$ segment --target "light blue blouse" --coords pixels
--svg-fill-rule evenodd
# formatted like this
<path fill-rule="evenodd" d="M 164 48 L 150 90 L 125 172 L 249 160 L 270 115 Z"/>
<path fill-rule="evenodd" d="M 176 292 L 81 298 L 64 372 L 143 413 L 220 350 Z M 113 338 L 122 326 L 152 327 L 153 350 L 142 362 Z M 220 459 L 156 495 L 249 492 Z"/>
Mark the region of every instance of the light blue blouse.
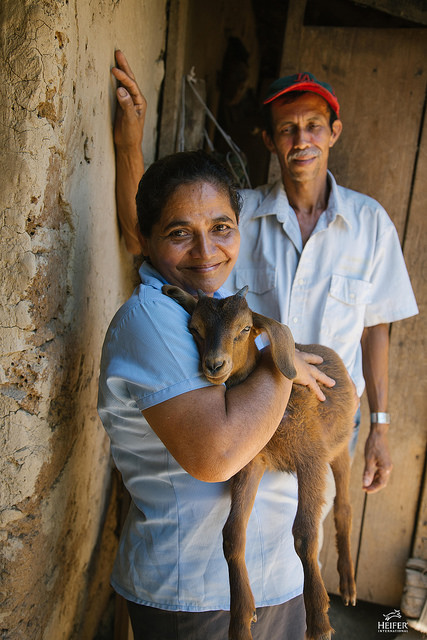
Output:
<path fill-rule="evenodd" d="M 141 411 L 180 394 L 210 385 L 200 370 L 198 350 L 188 329 L 189 316 L 177 303 L 162 294 L 161 287 L 166 281 L 145 262 L 140 269 L 141 284 L 114 317 L 107 333 L 103 349 L 99 386 L 99 414 L 110 438 L 113 457 L 132 498 L 130 510 L 125 523 L 113 572 L 112 583 L 117 592 L 132 601 L 164 609 L 195 611 L 229 609 L 228 572 L 222 549 L 222 529 L 230 508 L 229 483 L 206 483 L 195 479 L 183 470 L 149 426 Z M 302 567 L 294 550 L 291 530 L 297 507 L 297 480 L 292 474 L 266 473 L 262 479 L 247 529 L 246 561 L 257 606 L 280 604 L 302 593 L 303 583 Z M 223 289 L 218 296 L 228 295 Z"/>

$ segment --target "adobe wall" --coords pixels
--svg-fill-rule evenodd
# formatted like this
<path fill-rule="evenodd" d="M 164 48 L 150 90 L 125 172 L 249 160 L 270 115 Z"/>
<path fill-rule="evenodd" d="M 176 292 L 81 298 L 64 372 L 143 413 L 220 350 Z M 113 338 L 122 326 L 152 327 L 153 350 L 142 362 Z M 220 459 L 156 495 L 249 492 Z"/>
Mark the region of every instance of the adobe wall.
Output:
<path fill-rule="evenodd" d="M 144 149 L 148 163 L 154 158 L 158 95 L 164 71 L 166 0 L 2 0 L 0 11 L 0 111 L 1 161 L 0 337 L 1 347 L 0 370 L 0 543 L 3 560 L 0 589 L 0 626 L 2 638 L 31 640 L 92 639 L 109 596 L 108 578 L 116 539 L 108 442 L 96 414 L 97 376 L 102 339 L 112 315 L 131 290 L 133 266 L 120 238 L 115 215 L 114 192 L 114 155 L 111 125 L 115 106 L 114 87 L 110 74 L 115 47 L 125 50 L 138 78 L 149 78 L 144 88 L 149 104 Z"/>

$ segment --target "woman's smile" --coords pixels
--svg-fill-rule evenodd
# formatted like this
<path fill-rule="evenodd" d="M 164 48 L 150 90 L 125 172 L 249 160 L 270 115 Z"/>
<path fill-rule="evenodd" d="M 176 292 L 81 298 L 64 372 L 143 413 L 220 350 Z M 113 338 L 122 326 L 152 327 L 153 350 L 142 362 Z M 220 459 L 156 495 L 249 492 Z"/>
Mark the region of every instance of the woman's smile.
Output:
<path fill-rule="evenodd" d="M 186 267 L 182 267 L 184 268 L 203 273 L 204 272 L 208 272 L 220 267 L 223 263 L 219 262 L 218 263 L 212 264 L 190 265 Z"/>

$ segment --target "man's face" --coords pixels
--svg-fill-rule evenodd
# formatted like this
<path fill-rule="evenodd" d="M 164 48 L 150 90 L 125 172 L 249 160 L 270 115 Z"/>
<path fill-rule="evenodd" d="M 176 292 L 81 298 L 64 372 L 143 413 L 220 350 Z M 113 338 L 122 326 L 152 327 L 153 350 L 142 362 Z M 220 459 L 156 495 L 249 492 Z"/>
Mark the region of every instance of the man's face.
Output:
<path fill-rule="evenodd" d="M 292 102 L 288 103 L 279 98 L 271 104 L 272 138 L 267 132 L 263 131 L 264 141 L 268 149 L 273 153 L 277 154 L 284 181 L 289 180 L 302 183 L 319 178 L 326 177 L 329 153 L 329 149 L 334 145 L 342 130 L 342 124 L 340 120 L 334 121 L 331 131 L 330 123 L 330 112 L 326 101 L 317 94 L 306 92 Z"/>

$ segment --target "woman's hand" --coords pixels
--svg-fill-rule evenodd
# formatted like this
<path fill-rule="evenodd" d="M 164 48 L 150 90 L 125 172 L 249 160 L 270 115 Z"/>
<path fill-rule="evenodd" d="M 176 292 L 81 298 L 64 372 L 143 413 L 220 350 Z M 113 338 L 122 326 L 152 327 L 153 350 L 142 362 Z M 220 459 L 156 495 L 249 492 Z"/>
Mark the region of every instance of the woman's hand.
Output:
<path fill-rule="evenodd" d="M 137 84 L 133 73 L 123 53 L 119 50 L 115 52 L 117 67 L 113 67 L 111 72 L 121 85 L 116 90 L 117 99 L 119 104 L 116 113 L 114 128 L 114 139 L 116 147 L 125 150 L 131 150 L 136 148 L 140 148 L 142 143 L 147 103 Z"/>
<path fill-rule="evenodd" d="M 137 221 L 137 215 L 135 198 L 140 180 L 144 172 L 144 160 L 141 146 L 142 142 L 147 104 L 136 82 L 133 74 L 124 55 L 121 51 L 116 51 L 117 67 L 112 68 L 112 73 L 120 84 L 116 92 L 118 102 L 114 126 L 114 139 L 116 151 L 116 193 L 117 207 L 121 230 L 125 240 L 127 250 L 134 255 L 140 255 L 142 250 Z"/>
<path fill-rule="evenodd" d="M 319 385 L 319 382 L 328 387 L 333 387 L 336 381 L 329 377 L 314 365 L 316 365 L 323 363 L 323 358 L 317 355 L 296 350 L 295 355 L 295 367 L 298 373 L 292 383 L 307 386 L 315 393 L 319 400 L 324 401 L 326 398 Z"/>

